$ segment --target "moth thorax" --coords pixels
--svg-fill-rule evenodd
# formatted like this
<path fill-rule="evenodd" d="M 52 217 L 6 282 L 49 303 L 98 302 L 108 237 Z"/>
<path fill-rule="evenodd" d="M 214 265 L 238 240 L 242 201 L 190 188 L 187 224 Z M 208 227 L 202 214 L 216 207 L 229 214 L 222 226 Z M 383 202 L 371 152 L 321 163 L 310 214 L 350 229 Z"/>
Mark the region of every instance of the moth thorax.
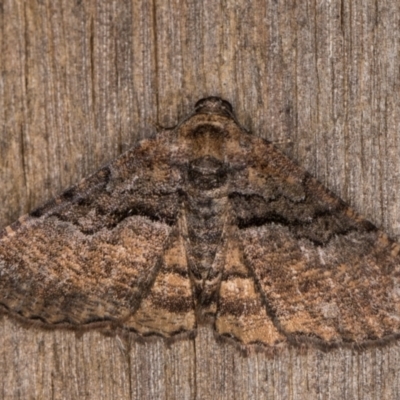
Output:
<path fill-rule="evenodd" d="M 188 177 L 189 182 L 192 186 L 202 190 L 209 190 L 217 188 L 222 186 L 226 183 L 227 179 L 227 169 L 226 164 L 212 156 L 208 155 L 201 157 L 194 160 L 189 164 Z"/>

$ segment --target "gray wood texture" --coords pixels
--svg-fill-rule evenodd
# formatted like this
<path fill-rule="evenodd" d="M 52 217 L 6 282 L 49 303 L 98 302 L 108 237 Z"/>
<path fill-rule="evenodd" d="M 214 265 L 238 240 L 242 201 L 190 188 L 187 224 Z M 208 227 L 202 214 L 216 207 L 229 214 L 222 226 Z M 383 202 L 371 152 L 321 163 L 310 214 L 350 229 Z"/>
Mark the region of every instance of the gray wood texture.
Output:
<path fill-rule="evenodd" d="M 0 223 L 3 227 L 119 155 L 140 139 L 156 132 L 157 125 L 173 126 L 188 113 L 199 98 L 211 95 L 221 96 L 232 103 L 242 124 L 254 134 L 271 139 L 301 165 L 368 218 L 395 237 L 400 237 L 400 29 L 400 3 L 392 0 L 252 1 L 141 0 L 123 1 L 97 0 L 67 1 L 1 0 L 0 6 Z M 397 342 L 383 348 L 362 349 L 355 351 L 340 349 L 324 353 L 314 349 L 288 349 L 272 358 L 260 353 L 243 356 L 233 345 L 216 343 L 210 329 L 202 328 L 195 340 L 178 341 L 169 346 L 160 340 L 142 343 L 90 332 L 80 336 L 68 331 L 45 331 L 32 327 L 28 329 L 4 317 L 0 322 L 0 399 L 400 399 L 400 347 Z"/>

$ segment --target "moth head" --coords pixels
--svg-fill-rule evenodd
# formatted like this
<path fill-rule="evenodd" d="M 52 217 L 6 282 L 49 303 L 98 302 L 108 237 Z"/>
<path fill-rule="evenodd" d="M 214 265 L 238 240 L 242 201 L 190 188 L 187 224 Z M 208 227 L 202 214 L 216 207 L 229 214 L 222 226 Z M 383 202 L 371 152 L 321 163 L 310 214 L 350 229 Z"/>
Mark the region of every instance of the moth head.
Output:
<path fill-rule="evenodd" d="M 229 102 L 218 97 L 213 96 L 201 99 L 195 104 L 195 114 L 218 114 L 226 116 L 233 118 L 234 116 L 233 108 Z"/>
<path fill-rule="evenodd" d="M 233 112 L 232 107 L 230 103 L 218 97 L 208 97 L 198 101 L 195 106 L 194 111 L 190 116 L 179 123 L 176 130 L 178 138 L 190 148 L 196 154 L 195 158 L 208 154 L 221 159 L 223 148 L 227 141 L 232 141 L 231 132 L 239 133 L 240 137 L 241 130 Z"/>
<path fill-rule="evenodd" d="M 209 97 L 200 100 L 196 103 L 194 113 L 177 126 L 176 136 L 180 142 L 180 148 L 185 150 L 186 157 L 189 161 L 188 165 L 188 183 L 193 187 L 205 190 L 212 190 L 224 186 L 228 180 L 229 166 L 226 161 L 228 148 L 234 153 L 239 145 L 239 140 L 242 135 L 242 130 L 236 121 L 233 112 L 232 107 L 228 102 L 217 97 Z"/>

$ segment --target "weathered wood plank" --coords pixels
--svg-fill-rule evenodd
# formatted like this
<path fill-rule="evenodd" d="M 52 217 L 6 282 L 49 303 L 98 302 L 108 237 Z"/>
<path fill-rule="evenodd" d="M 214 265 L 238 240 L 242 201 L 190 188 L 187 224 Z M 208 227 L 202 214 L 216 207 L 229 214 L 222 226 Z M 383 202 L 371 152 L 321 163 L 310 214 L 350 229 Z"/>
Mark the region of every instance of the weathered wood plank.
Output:
<path fill-rule="evenodd" d="M 255 134 L 281 143 L 282 148 L 335 192 L 393 235 L 400 235 L 400 158 L 399 35 L 400 4 L 392 1 L 261 1 L 121 1 L 4 1 L 0 5 L 0 225 L 4 226 L 107 162 L 142 138 L 155 133 L 157 124 L 172 126 L 189 111 L 196 100 L 207 95 L 218 95 L 227 99 L 234 105 L 240 121 Z M 167 347 L 161 340 L 142 344 L 91 332 L 79 338 L 72 332 L 26 329 L 5 318 L 0 323 L 0 397 L 6 399 L 48 398 L 139 399 L 235 398 L 306 399 L 340 398 L 353 399 L 400 398 L 400 349 L 398 345 L 355 353 L 345 349 L 329 352 L 289 350 L 272 359 L 261 353 L 245 357 L 232 346 L 216 344 L 210 330 L 202 329 L 195 341 L 177 342 Z"/>

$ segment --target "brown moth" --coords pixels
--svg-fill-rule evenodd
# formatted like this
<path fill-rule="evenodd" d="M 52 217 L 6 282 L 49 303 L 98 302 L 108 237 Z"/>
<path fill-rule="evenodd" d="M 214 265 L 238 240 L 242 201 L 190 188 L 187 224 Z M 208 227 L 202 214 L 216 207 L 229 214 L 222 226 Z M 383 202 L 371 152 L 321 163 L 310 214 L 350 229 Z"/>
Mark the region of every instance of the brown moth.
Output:
<path fill-rule="evenodd" d="M 250 135 L 237 122 L 229 103 L 219 98 L 209 97 L 198 102 L 193 113 L 174 129 L 162 132 L 155 138 L 141 141 L 138 145 L 71 189 L 0 232 L 0 305 L 8 313 L 26 321 L 34 320 L 45 326 L 76 328 L 105 326 L 118 327 L 135 332 L 140 336 L 158 335 L 171 338 L 183 333 L 194 333 L 199 323 L 211 323 L 217 335 L 232 338 L 244 345 L 261 344 L 267 348 L 307 341 L 328 347 L 346 344 L 378 343 L 396 337 L 400 331 L 400 245 L 355 212 L 267 141 Z"/>

